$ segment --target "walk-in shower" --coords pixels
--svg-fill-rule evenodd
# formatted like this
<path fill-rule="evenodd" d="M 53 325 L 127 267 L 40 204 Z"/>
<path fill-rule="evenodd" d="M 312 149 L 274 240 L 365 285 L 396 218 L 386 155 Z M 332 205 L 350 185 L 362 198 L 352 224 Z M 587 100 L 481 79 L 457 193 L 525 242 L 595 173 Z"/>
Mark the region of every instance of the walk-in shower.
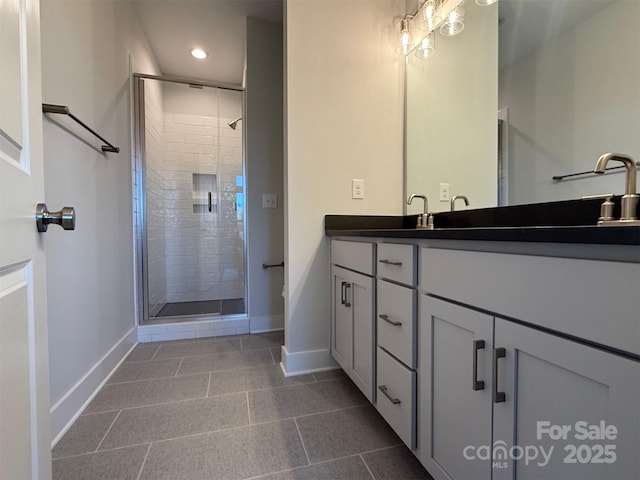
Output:
<path fill-rule="evenodd" d="M 244 138 L 242 124 L 244 94 L 241 88 L 207 85 L 174 78 L 135 75 L 135 108 L 136 170 L 134 176 L 139 313 L 142 322 L 169 321 L 246 313 L 245 250 L 245 213 Z"/>

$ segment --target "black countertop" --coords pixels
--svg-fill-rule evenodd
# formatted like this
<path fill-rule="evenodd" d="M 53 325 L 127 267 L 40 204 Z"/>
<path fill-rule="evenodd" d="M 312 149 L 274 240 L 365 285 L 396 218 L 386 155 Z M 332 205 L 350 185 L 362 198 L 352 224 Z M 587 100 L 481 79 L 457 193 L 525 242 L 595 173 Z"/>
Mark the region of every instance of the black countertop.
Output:
<path fill-rule="evenodd" d="M 640 226 L 616 226 L 600 227 L 596 225 L 602 200 L 573 200 L 567 201 L 436 213 L 434 218 L 435 230 L 415 229 L 417 215 L 403 216 L 325 215 L 325 234 L 332 236 L 387 237 L 392 238 L 494 241 L 598 244 L 640 245 Z M 615 197 L 616 208 L 615 217 L 619 216 L 619 205 L 620 197 Z"/>

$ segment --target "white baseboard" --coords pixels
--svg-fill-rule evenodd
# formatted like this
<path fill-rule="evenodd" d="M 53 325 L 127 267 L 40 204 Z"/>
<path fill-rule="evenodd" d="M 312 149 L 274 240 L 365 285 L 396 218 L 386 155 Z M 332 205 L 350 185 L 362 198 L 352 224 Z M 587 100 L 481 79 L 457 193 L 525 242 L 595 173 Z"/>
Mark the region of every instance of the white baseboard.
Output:
<path fill-rule="evenodd" d="M 113 373 L 117 369 L 137 343 L 137 327 L 133 327 L 59 400 L 51 407 L 50 412 L 52 440 L 52 449 L 59 440 L 88 405 Z"/>
<path fill-rule="evenodd" d="M 281 367 L 286 377 L 336 369 L 340 367 L 331 356 L 329 349 L 324 349 L 309 351 L 297 352 L 289 353 L 285 346 L 281 348 L 282 356 Z"/>
<path fill-rule="evenodd" d="M 266 332 L 284 330 L 284 314 L 274 315 L 257 317 L 253 316 L 250 317 L 250 333 L 261 333 Z"/>

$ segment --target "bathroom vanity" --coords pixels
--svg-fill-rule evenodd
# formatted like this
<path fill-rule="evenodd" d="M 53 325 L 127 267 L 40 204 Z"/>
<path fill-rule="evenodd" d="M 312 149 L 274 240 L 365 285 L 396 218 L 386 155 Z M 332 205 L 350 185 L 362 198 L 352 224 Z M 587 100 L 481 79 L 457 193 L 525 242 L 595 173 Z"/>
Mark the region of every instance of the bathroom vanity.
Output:
<path fill-rule="evenodd" d="M 432 475 L 438 479 L 513 478 L 640 479 L 640 227 L 605 227 L 570 225 L 437 227 L 446 224 L 487 222 L 479 217 L 508 214 L 504 211 L 458 212 L 437 218 L 435 230 L 411 228 L 416 217 L 375 217 L 325 216 L 325 232 L 331 236 L 332 318 L 331 349 L 333 356 Z"/>

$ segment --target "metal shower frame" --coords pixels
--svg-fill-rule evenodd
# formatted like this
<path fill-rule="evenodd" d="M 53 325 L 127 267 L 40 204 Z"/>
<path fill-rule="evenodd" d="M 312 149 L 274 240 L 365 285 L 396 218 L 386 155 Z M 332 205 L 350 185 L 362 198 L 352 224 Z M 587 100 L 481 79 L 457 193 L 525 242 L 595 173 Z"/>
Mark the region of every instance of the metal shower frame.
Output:
<path fill-rule="evenodd" d="M 169 75 L 154 75 L 139 73 L 132 73 L 133 103 L 133 169 L 132 186 L 135 199 L 134 247 L 135 263 L 135 295 L 137 324 L 141 325 L 149 321 L 148 302 L 149 298 L 148 283 L 148 257 L 146 248 L 147 242 L 147 234 L 145 158 L 144 132 L 145 126 L 144 79 L 183 84 L 195 87 L 209 87 L 240 92 L 242 93 L 242 118 L 246 118 L 246 89 L 240 85 Z M 248 293 L 247 238 L 248 211 L 245 200 L 243 207 L 243 261 L 245 313 L 248 317 Z M 246 128 L 242 130 L 242 171 L 245 197 L 248 188 L 246 170 Z M 173 317 L 179 321 L 186 319 L 192 320 L 208 316 L 207 314 L 189 316 Z M 171 320 L 172 317 L 164 317 L 163 320 Z"/>

